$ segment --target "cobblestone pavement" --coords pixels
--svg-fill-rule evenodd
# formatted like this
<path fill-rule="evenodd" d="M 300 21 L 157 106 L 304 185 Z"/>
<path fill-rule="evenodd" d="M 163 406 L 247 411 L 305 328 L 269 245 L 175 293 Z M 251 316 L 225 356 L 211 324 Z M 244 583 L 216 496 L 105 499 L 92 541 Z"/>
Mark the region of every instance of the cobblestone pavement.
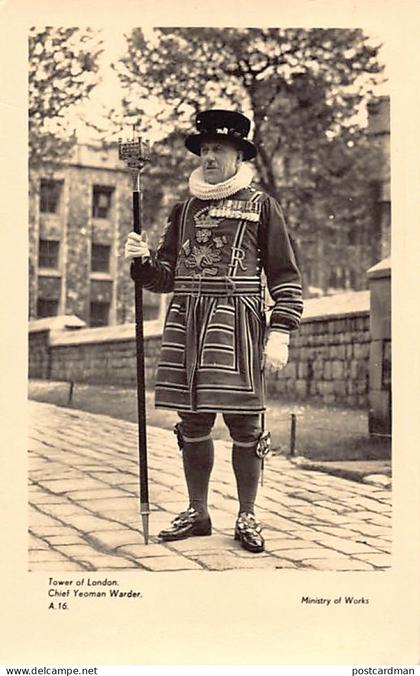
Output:
<path fill-rule="evenodd" d="M 259 554 L 246 553 L 233 538 L 233 528 L 237 510 L 236 493 L 231 465 L 229 444 L 223 441 L 215 441 L 216 456 L 210 491 L 210 508 L 213 524 L 213 536 L 195 537 L 173 543 L 159 544 L 156 537 L 159 530 L 168 525 L 172 517 L 186 506 L 181 460 L 172 432 L 155 428 L 148 429 L 150 497 L 150 536 L 148 545 L 144 545 L 138 506 L 137 448 L 137 425 L 112 418 L 30 401 L 29 570 L 34 571 L 93 571 L 135 569 L 162 571 L 257 569 L 306 569 L 328 571 L 364 571 L 383 570 L 391 566 L 391 492 L 379 486 L 366 485 L 318 472 L 303 471 L 281 456 L 271 456 L 266 463 L 264 485 L 259 491 L 257 515 L 264 525 L 266 552 Z"/>

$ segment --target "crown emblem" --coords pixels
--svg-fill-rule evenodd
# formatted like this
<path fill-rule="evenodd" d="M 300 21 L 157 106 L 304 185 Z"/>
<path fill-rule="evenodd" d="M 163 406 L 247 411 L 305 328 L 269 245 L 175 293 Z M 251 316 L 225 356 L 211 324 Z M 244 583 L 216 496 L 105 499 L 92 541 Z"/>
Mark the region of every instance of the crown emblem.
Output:
<path fill-rule="evenodd" d="M 209 208 L 207 207 L 197 213 L 194 218 L 195 227 L 200 228 L 213 228 L 218 227 L 219 223 L 220 223 L 220 219 L 216 219 L 209 214 Z"/>

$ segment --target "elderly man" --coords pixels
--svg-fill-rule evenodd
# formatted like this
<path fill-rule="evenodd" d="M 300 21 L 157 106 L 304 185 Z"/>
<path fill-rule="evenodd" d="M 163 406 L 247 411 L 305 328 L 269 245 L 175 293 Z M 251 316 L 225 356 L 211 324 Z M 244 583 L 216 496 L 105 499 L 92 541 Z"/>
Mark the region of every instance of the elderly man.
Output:
<path fill-rule="evenodd" d="M 302 297 L 300 276 L 279 204 L 269 195 L 252 187 L 252 172 L 247 162 L 256 156 L 256 146 L 247 139 L 251 122 L 241 113 L 224 110 L 207 110 L 196 115 L 196 132 L 186 138 L 186 148 L 200 158 L 200 165 L 191 175 L 189 183 L 191 198 L 173 207 L 156 252 L 138 235 L 130 232 L 126 244 L 125 258 L 132 259 L 131 275 L 152 292 L 173 292 L 164 327 L 160 361 L 157 372 L 155 402 L 157 407 L 177 410 L 180 420 L 177 429 L 189 499 L 188 509 L 176 517 L 168 528 L 159 533 L 160 541 L 171 541 L 199 535 L 210 535 L 212 527 L 207 504 L 209 483 L 213 462 L 213 445 L 211 433 L 217 412 L 222 414 L 233 441 L 232 462 L 240 505 L 233 535 L 244 549 L 253 552 L 264 551 L 264 540 L 254 511 L 266 436 L 262 427 L 264 404 L 263 371 L 265 354 L 281 368 L 287 363 L 289 332 L 299 326 L 302 309 Z M 274 307 L 266 328 L 261 276 L 264 270 Z"/>

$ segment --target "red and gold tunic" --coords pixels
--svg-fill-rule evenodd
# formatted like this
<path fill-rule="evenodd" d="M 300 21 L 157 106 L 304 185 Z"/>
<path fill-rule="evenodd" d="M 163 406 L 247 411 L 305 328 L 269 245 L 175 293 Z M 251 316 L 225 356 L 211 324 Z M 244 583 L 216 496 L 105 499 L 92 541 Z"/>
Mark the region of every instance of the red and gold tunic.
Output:
<path fill-rule="evenodd" d="M 279 204 L 267 194 L 245 187 L 229 199 L 204 201 L 194 197 L 173 207 L 156 252 L 146 262 L 135 261 L 132 266 L 132 277 L 140 280 L 145 288 L 160 293 L 173 292 L 163 331 L 160 361 L 157 371 L 155 401 L 157 407 L 186 411 L 254 413 L 264 411 L 263 354 L 266 325 L 262 294 L 261 274 L 265 273 L 269 293 L 274 303 L 269 324 L 271 329 L 288 332 L 298 328 L 303 307 L 300 276 Z"/>

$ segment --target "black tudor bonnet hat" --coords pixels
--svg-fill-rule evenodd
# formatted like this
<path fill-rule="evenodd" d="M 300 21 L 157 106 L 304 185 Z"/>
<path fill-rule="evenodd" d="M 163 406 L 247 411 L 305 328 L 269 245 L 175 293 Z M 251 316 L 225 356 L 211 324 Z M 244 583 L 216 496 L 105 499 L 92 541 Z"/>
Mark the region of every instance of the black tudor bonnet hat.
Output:
<path fill-rule="evenodd" d="M 256 155 L 256 148 L 254 144 L 246 138 L 250 130 L 250 120 L 243 114 L 235 111 L 217 109 L 199 112 L 196 117 L 196 128 L 198 133 L 191 134 L 186 137 L 185 144 L 188 150 L 196 155 L 200 155 L 201 142 L 218 139 L 223 139 L 231 141 L 238 149 L 242 150 L 244 160 L 252 160 Z"/>

